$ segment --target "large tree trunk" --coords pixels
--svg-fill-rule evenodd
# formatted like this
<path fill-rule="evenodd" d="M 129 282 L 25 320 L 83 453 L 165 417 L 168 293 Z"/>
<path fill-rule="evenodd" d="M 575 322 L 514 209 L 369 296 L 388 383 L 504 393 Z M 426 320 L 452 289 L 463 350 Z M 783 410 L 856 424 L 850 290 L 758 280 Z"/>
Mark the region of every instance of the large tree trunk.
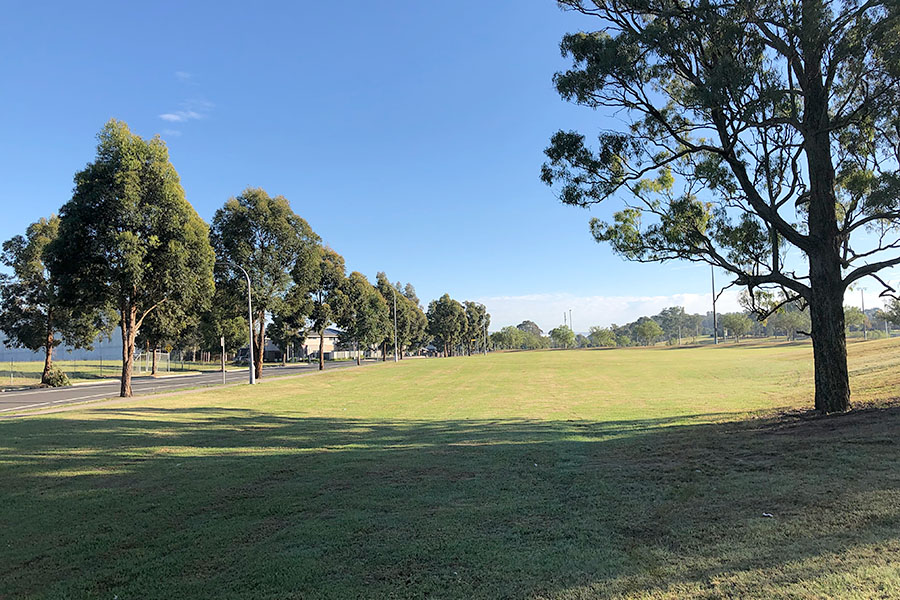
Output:
<path fill-rule="evenodd" d="M 382 347 L 382 361 L 385 362 L 386 360 L 386 354 L 387 342 L 383 340 Z"/>
<path fill-rule="evenodd" d="M 319 340 L 319 357 L 318 355 L 319 363 L 319 370 L 324 370 L 324 333 L 325 329 L 324 328 L 320 331 Z"/>
<path fill-rule="evenodd" d="M 841 412 L 849 409 L 850 390 L 847 362 L 843 298 L 846 287 L 842 277 L 840 255 L 841 240 L 837 223 L 836 207 L 837 201 L 834 188 L 835 176 L 832 159 L 827 96 L 822 83 L 821 62 L 807 49 L 806 71 L 807 85 L 805 125 L 809 131 L 804 140 L 810 184 L 808 226 L 812 248 L 808 251 L 810 271 L 810 296 L 809 300 L 814 357 L 815 409 L 823 413 Z M 803 20 L 805 26 L 819 18 L 815 6 L 804 3 Z"/>
<path fill-rule="evenodd" d="M 158 349 L 154 345 L 153 349 L 152 360 L 151 376 L 157 376 L 157 365 Z"/>
<path fill-rule="evenodd" d="M 812 291 L 809 303 L 814 357 L 815 401 L 815 409 L 822 413 L 844 412 L 850 408 L 850 392 L 843 304 L 844 287 L 840 275 L 840 267 L 836 260 L 830 268 L 816 267 L 811 256 L 811 275 Z"/>
<path fill-rule="evenodd" d="M 255 377 L 257 380 L 261 378 L 262 374 L 264 356 L 265 346 L 265 313 L 263 312 L 257 317 L 259 324 L 259 330 L 255 344 L 257 350 L 254 357 L 254 363 Z"/>
<path fill-rule="evenodd" d="M 356 343 L 356 361 L 358 366 L 361 365 L 360 350 L 360 346 L 358 340 Z"/>
<path fill-rule="evenodd" d="M 133 395 L 131 383 L 134 360 L 135 341 L 136 329 L 135 331 L 136 313 L 135 308 L 129 306 L 121 312 L 122 356 L 122 367 L 120 391 L 120 397 L 130 397 Z"/>
<path fill-rule="evenodd" d="M 50 374 L 52 367 L 52 357 L 54 338 L 52 329 L 48 317 L 48 330 L 45 345 L 45 358 L 41 381 L 45 385 L 49 384 Z"/>

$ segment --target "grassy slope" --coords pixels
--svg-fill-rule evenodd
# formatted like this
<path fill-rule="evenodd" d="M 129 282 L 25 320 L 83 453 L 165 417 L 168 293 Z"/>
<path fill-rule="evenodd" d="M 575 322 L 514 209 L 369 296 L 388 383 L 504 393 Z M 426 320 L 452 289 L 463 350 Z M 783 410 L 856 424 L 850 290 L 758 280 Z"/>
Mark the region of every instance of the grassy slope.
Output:
<path fill-rule="evenodd" d="M 900 597 L 900 456 L 896 438 L 900 409 L 890 405 L 837 418 L 809 419 L 798 413 L 778 416 L 774 409 L 809 405 L 811 362 L 809 346 L 740 347 L 525 353 L 404 362 L 182 396 L 138 399 L 129 404 L 0 422 L 0 598 L 353 598 L 439 598 Z M 900 381 L 900 345 L 895 339 L 851 346 L 855 398 L 868 401 L 889 398 Z"/>

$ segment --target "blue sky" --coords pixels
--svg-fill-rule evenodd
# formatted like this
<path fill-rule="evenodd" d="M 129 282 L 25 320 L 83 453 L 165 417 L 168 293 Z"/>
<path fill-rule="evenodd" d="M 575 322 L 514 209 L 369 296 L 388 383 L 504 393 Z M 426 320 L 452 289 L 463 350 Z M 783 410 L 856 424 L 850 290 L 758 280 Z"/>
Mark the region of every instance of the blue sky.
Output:
<path fill-rule="evenodd" d="M 595 27 L 586 17 L 560 11 L 552 0 L 431 2 L 387 0 L 376 2 L 286 2 L 18 3 L 7 15 L 0 70 L 5 91 L 0 98 L 1 240 L 22 232 L 30 222 L 54 212 L 71 196 L 73 174 L 94 158 L 95 135 L 111 116 L 123 120 L 139 135 L 164 137 L 190 202 L 207 222 L 227 198 L 252 185 L 285 196 L 325 241 L 345 257 L 348 267 L 372 278 L 383 269 L 392 280 L 412 281 L 424 303 L 448 291 L 454 298 L 485 301 L 498 327 L 530 318 L 546 329 L 561 323 L 563 310 L 572 308 L 576 329 L 629 320 L 674 303 L 705 312 L 709 285 L 709 268 L 687 264 L 645 265 L 626 263 L 592 240 L 587 225 L 590 216 L 609 217 L 616 204 L 588 211 L 562 206 L 539 180 L 542 152 L 556 129 L 577 129 L 590 135 L 610 125 L 607 115 L 564 103 L 552 88 L 552 73 L 567 66 L 557 48 L 563 33 Z"/>

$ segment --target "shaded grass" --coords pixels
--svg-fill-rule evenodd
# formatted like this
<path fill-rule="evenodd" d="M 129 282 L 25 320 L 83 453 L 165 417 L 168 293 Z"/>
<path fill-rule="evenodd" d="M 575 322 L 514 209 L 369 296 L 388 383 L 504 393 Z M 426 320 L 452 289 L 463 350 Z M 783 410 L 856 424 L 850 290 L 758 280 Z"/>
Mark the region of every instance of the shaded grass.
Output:
<path fill-rule="evenodd" d="M 70 598 L 461 598 L 900 597 L 900 454 L 895 441 L 900 409 L 885 400 L 885 386 L 897 385 L 898 344 L 888 341 L 852 345 L 855 396 L 882 405 L 836 418 L 815 419 L 781 409 L 809 405 L 809 347 L 519 353 L 443 360 L 418 360 L 224 390 L 216 394 L 190 394 L 0 423 L 0 597 Z"/>

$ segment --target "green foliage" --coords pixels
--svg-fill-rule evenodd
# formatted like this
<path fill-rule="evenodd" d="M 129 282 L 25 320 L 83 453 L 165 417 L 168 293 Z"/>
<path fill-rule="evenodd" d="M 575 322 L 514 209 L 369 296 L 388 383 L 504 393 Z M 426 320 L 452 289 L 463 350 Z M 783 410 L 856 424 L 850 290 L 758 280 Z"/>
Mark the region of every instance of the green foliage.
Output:
<path fill-rule="evenodd" d="M 751 330 L 752 324 L 751 320 L 745 313 L 728 313 L 724 314 L 719 317 L 719 325 L 726 331 L 727 335 L 734 337 L 736 341 L 747 334 Z"/>
<path fill-rule="evenodd" d="M 341 297 L 339 291 L 345 277 L 345 269 L 343 257 L 333 250 L 327 247 L 322 247 L 318 249 L 311 273 L 309 289 L 312 297 L 312 309 L 310 317 L 312 321 L 312 330 L 319 333 L 335 321 L 340 311 Z"/>
<path fill-rule="evenodd" d="M 592 346 L 599 347 L 613 347 L 617 345 L 615 333 L 610 329 L 597 326 L 593 326 L 589 329 L 589 333 L 588 337 Z"/>
<path fill-rule="evenodd" d="M 844 306 L 845 324 L 848 330 L 862 330 L 863 326 L 869 326 L 869 319 L 860 308 L 853 306 Z"/>
<path fill-rule="evenodd" d="M 568 348 L 573 347 L 575 343 L 575 335 L 569 327 L 564 324 L 553 329 L 548 333 L 555 347 Z"/>
<path fill-rule="evenodd" d="M 54 367 L 50 371 L 46 378 L 42 378 L 42 383 L 50 387 L 67 387 L 71 385 L 68 376 L 63 371 L 58 368 Z"/>
<path fill-rule="evenodd" d="M 470 353 L 475 349 L 481 349 L 486 342 L 486 333 L 490 325 L 490 315 L 483 304 L 468 301 L 464 301 L 464 305 L 467 323 L 467 330 L 466 343 L 467 349 Z"/>
<path fill-rule="evenodd" d="M 643 317 L 638 322 L 634 330 L 637 338 L 645 345 L 653 345 L 664 334 L 663 330 L 657 322 L 649 318 Z"/>
<path fill-rule="evenodd" d="M 216 212 L 212 223 L 211 240 L 219 260 L 235 264 L 246 270 L 251 282 L 255 327 L 254 354 L 257 377 L 261 376 L 265 333 L 266 315 L 271 314 L 279 319 L 278 334 L 282 345 L 297 337 L 301 325 L 312 310 L 312 304 L 304 300 L 315 284 L 319 238 L 304 219 L 294 213 L 287 199 L 282 196 L 271 197 L 261 188 L 247 188 L 239 196 L 231 198 Z M 245 306 L 246 300 L 241 292 L 246 283 L 239 270 L 232 273 L 233 277 L 226 278 L 229 269 L 219 269 L 219 285 L 231 287 L 229 295 L 234 301 L 236 307 Z"/>
<path fill-rule="evenodd" d="M 87 312 L 83 314 L 63 305 L 60 300 L 58 287 L 51 277 L 48 269 L 49 248 L 59 233 L 59 217 L 52 216 L 48 219 L 42 219 L 28 226 L 25 236 L 18 235 L 3 243 L 0 263 L 10 268 L 12 274 L 0 274 L 0 329 L 7 337 L 6 343 L 13 347 L 22 347 L 34 351 L 44 350 L 48 360 L 52 358 L 52 350 L 64 340 L 74 347 L 90 347 L 99 331 L 101 319 L 99 314 Z M 50 375 L 49 371 L 44 374 L 45 384 Z"/>
<path fill-rule="evenodd" d="M 365 350 L 385 340 L 385 331 L 392 330 L 393 326 L 388 303 L 379 291 L 371 285 L 364 275 L 354 271 L 342 282 L 339 291 L 343 298 L 337 320 L 338 325 L 344 329 L 341 339 L 344 344 L 355 343 L 360 349 Z"/>
<path fill-rule="evenodd" d="M 169 161 L 168 150 L 160 138 L 145 140 L 129 131 L 126 123 L 110 120 L 100 133 L 96 159 L 75 176 L 74 197 L 61 208 L 58 237 L 49 245 L 50 269 L 59 287 L 59 298 L 79 316 L 110 309 L 118 310 L 126 352 L 132 352 L 136 333 L 147 316 L 164 305 L 170 318 L 181 319 L 201 312 L 213 291 L 212 269 L 214 260 L 206 225 L 186 200 L 176 171 Z M 130 370 L 123 370 L 122 395 L 130 395 Z"/>
<path fill-rule="evenodd" d="M 435 346 L 442 350 L 445 355 L 452 355 L 455 345 L 464 341 L 468 325 L 465 309 L 458 301 L 452 299 L 449 294 L 445 294 L 438 299 L 431 302 L 427 310 L 428 333 L 433 337 Z"/>
<path fill-rule="evenodd" d="M 515 327 L 522 331 L 537 336 L 543 335 L 543 332 L 537 324 L 530 320 L 526 320 Z"/>

